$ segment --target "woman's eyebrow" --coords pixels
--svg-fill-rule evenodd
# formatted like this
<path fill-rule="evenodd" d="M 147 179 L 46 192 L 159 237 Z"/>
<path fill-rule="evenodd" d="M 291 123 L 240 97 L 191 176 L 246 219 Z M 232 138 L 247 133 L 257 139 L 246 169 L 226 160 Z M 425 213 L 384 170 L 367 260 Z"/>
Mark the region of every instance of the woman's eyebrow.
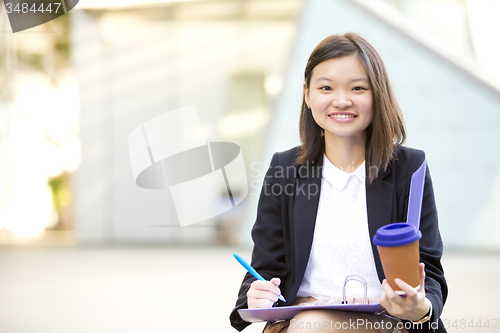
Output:
<path fill-rule="evenodd" d="M 328 81 L 332 82 L 334 81 L 326 77 L 320 77 L 316 79 L 316 82 L 321 81 Z"/>
<path fill-rule="evenodd" d="M 349 81 L 350 82 L 365 81 L 363 82 L 369 83 L 369 82 L 368 78 L 364 77 L 359 77 L 361 78 L 356 78 Z M 331 82 L 335 81 L 327 77 L 320 77 L 316 79 L 316 82 L 321 81 L 329 81 Z"/>
<path fill-rule="evenodd" d="M 362 78 L 358 78 L 350 80 L 350 82 L 363 81 L 367 82 L 365 83 L 369 83 L 369 82 L 368 78 L 364 77 L 360 77 Z"/>

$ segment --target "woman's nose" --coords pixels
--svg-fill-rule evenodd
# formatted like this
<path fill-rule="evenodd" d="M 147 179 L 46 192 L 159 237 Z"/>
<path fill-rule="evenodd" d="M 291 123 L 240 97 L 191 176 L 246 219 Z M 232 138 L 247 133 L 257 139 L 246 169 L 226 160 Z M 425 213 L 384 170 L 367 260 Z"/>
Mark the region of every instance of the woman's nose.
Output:
<path fill-rule="evenodd" d="M 340 109 L 345 109 L 351 106 L 352 106 L 352 101 L 344 94 L 337 94 L 334 98 L 332 102 L 333 106 Z"/>

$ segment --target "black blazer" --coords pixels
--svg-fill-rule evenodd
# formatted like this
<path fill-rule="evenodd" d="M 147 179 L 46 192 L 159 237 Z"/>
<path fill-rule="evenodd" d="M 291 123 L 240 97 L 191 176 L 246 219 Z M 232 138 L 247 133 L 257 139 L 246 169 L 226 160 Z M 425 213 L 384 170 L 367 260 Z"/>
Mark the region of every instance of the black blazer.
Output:
<path fill-rule="evenodd" d="M 290 305 L 297 293 L 305 272 L 312 244 L 321 186 L 323 153 L 317 162 L 306 165 L 296 165 L 295 160 L 298 147 L 283 152 L 275 153 L 265 177 L 257 209 L 257 218 L 252 231 L 254 245 L 251 264 L 267 281 L 276 276 L 281 279 L 280 289 L 287 302 L 278 302 L 277 306 Z M 387 170 L 379 172 L 378 178 L 366 185 L 367 209 L 370 238 L 372 239 L 378 228 L 386 224 L 406 221 L 411 175 L 420 167 L 425 158 L 424 151 L 401 147 L 396 151 L 396 159 L 392 160 Z M 433 306 L 432 323 L 440 327 L 436 330 L 431 329 L 429 323 L 423 325 L 424 329 L 419 329 L 414 332 L 447 332 L 439 319 L 447 296 L 447 287 L 440 261 L 442 255 L 443 247 L 438 227 L 438 219 L 430 174 L 427 168 L 421 217 L 420 261 L 425 263 L 425 291 Z M 231 325 L 240 331 L 250 324 L 242 320 L 236 310 L 247 308 L 246 293 L 255 278 L 247 272 L 243 280 L 236 305 L 230 316 Z M 371 243 L 378 276 L 381 282 L 384 278 L 384 273 L 376 246 Z M 366 175 L 370 172 L 367 166 Z"/>

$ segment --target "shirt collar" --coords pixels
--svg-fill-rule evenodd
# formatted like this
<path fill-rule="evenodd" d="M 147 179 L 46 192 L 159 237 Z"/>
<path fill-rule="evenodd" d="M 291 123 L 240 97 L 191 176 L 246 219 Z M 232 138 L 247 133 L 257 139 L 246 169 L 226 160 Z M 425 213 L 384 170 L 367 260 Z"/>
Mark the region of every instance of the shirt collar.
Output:
<path fill-rule="evenodd" d="M 325 154 L 323 157 L 323 169 L 322 176 L 340 191 L 342 191 L 347 183 L 350 177 L 354 176 L 360 180 L 364 185 L 366 176 L 365 167 L 365 160 L 354 172 L 350 173 L 346 172 L 340 169 L 330 162 Z"/>

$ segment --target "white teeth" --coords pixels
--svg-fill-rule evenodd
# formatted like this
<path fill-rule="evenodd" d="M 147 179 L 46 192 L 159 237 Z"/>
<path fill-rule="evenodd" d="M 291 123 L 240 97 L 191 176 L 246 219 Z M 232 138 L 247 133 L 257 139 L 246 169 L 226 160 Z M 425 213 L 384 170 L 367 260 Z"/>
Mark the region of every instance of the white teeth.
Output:
<path fill-rule="evenodd" d="M 328 117 L 339 118 L 343 118 L 341 119 L 348 118 L 352 118 L 356 117 L 353 115 L 339 114 L 334 114 L 336 115 L 331 115 Z"/>

